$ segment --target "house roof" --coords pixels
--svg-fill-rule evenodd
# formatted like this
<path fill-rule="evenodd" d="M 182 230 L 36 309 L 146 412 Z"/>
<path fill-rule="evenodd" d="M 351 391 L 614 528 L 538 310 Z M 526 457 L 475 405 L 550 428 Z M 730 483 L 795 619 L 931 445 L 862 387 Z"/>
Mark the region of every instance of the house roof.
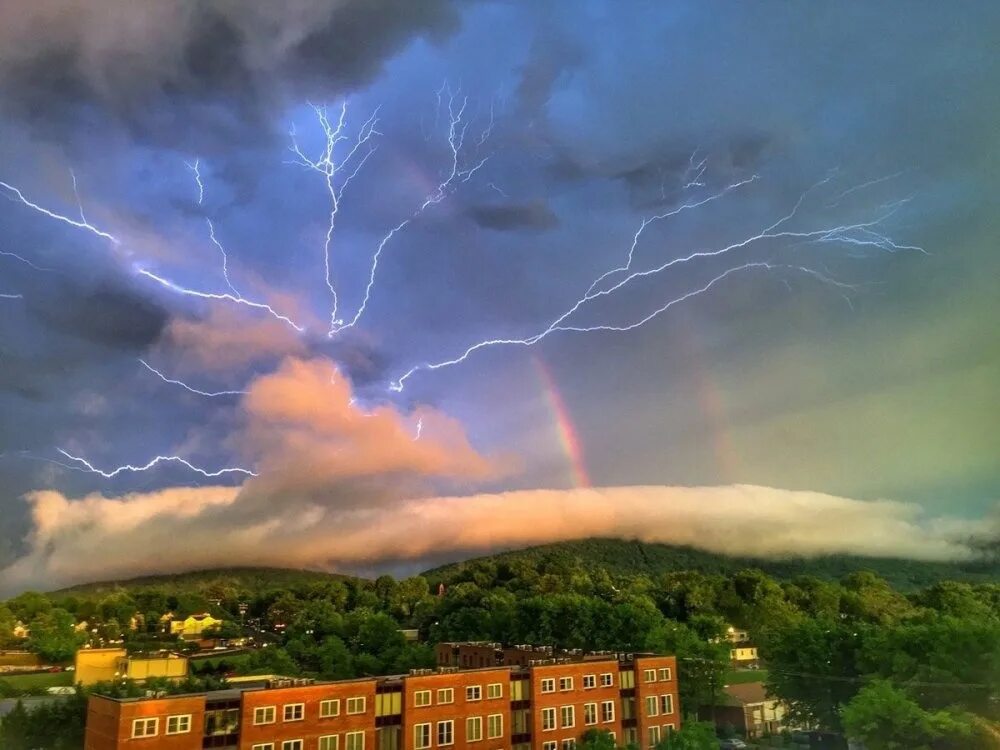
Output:
<path fill-rule="evenodd" d="M 729 685 L 724 688 L 725 693 L 731 701 L 739 705 L 745 705 L 765 702 L 774 699 L 768 697 L 763 682 L 752 682 L 741 684 Z"/>

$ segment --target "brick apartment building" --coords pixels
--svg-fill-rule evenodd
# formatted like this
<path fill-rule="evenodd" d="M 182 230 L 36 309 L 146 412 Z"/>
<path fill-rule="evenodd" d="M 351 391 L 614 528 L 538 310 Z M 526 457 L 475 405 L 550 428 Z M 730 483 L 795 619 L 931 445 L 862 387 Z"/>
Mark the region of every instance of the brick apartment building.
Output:
<path fill-rule="evenodd" d="M 84 750 L 571 750 L 586 731 L 593 728 L 611 731 L 620 744 L 633 742 L 646 749 L 680 724 L 675 657 L 644 654 L 558 654 L 530 648 L 535 657 L 528 663 L 478 665 L 485 644 L 442 644 L 438 653 L 477 659 L 476 665 L 462 669 L 449 665 L 404 675 L 328 682 L 277 679 L 265 685 L 170 697 L 114 699 L 95 695 L 89 701 Z M 513 658 L 523 657 L 523 646 Z M 494 661 L 496 649 L 488 643 Z"/>

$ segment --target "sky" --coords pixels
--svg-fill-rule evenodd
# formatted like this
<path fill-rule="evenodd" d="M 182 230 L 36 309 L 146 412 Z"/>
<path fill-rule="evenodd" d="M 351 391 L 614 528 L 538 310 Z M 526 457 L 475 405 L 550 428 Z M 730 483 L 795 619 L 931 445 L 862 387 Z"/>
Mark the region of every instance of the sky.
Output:
<path fill-rule="evenodd" d="M 590 536 L 639 538 L 752 556 L 845 553 L 965 560 L 997 540 L 1000 492 L 1000 333 L 998 328 L 1000 116 L 1000 7 L 971 0 L 948 14 L 935 2 L 714 3 L 343 0 L 248 1 L 43 0 L 0 4 L 0 584 L 8 592 L 105 578 L 237 564 L 296 566 L 358 572 L 411 570 L 496 549 Z"/>

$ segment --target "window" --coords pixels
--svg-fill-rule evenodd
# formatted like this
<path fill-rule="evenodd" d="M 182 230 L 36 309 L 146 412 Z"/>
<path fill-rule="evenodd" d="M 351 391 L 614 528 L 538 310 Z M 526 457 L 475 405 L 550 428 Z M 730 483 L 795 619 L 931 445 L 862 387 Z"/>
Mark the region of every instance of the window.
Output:
<path fill-rule="evenodd" d="M 345 739 L 345 750 L 364 750 L 365 740 L 365 731 L 346 732 Z"/>
<path fill-rule="evenodd" d="M 158 718 L 143 718 L 133 720 L 132 729 L 132 737 L 137 738 L 155 736 L 158 732 Z"/>
<path fill-rule="evenodd" d="M 646 669 L 643 673 L 644 682 L 648 683 L 656 681 L 656 671 L 652 669 Z"/>
<path fill-rule="evenodd" d="M 667 737 L 671 737 L 676 730 L 675 724 L 665 724 L 662 728 L 665 733 L 666 733 Z"/>
<path fill-rule="evenodd" d="M 366 709 L 366 698 L 362 696 L 363 697 L 356 697 L 348 698 L 346 702 L 346 713 L 349 715 L 354 715 L 364 713 Z"/>
<path fill-rule="evenodd" d="M 542 744 L 543 750 L 557 750 L 558 746 L 558 743 L 554 741 L 547 741 Z"/>
<path fill-rule="evenodd" d="M 550 731 L 556 729 L 556 708 L 543 708 L 541 713 L 542 719 L 542 731 Z"/>
<path fill-rule="evenodd" d="M 567 691 L 572 690 L 574 685 L 574 681 L 572 677 L 561 677 L 559 680 L 559 685 L 560 691 Z"/>
<path fill-rule="evenodd" d="M 477 701 L 481 700 L 482 695 L 482 691 L 481 686 L 478 685 L 474 686 L 468 686 L 466 689 L 466 701 Z"/>
<path fill-rule="evenodd" d="M 583 685 L 584 689 L 591 689 L 596 687 L 596 675 L 583 675 Z"/>
<path fill-rule="evenodd" d="M 547 678 L 541 680 L 541 693 L 550 693 L 555 692 L 555 678 Z"/>
<path fill-rule="evenodd" d="M 286 704 L 283 708 L 283 722 L 300 721 L 304 718 L 304 703 L 296 703 L 294 704 Z"/>
<path fill-rule="evenodd" d="M 191 726 L 191 714 L 186 715 L 181 715 L 169 716 L 167 720 L 166 734 L 170 735 L 175 734 L 181 734 L 190 732 Z"/>
<path fill-rule="evenodd" d="M 482 717 L 470 717 L 466 719 L 466 742 L 477 741 L 482 740 Z"/>
<path fill-rule="evenodd" d="M 425 750 L 431 747 L 431 723 L 422 723 L 414 726 L 414 750 Z"/>
<path fill-rule="evenodd" d="M 260 743 L 252 745 L 251 750 L 274 750 L 274 743 Z"/>
<path fill-rule="evenodd" d="M 281 746 L 282 750 L 303 750 L 304 745 L 304 741 L 301 739 L 294 739 L 292 740 L 287 740 L 283 741 Z"/>
<path fill-rule="evenodd" d="M 658 670 L 658 677 L 660 681 L 669 681 L 672 679 L 671 670 L 670 668 L 662 668 Z"/>
<path fill-rule="evenodd" d="M 487 698 L 492 699 L 503 698 L 503 687 L 502 683 L 492 683 L 487 686 Z"/>
<path fill-rule="evenodd" d="M 653 726 L 648 729 L 649 741 L 649 747 L 655 747 L 659 743 L 660 739 L 660 726 Z"/>
<path fill-rule="evenodd" d="M 575 707 L 571 705 L 572 706 L 564 706 L 560 708 L 561 722 L 563 728 L 572 728 L 575 724 Z"/>
<path fill-rule="evenodd" d="M 635 684 L 635 674 L 633 670 L 624 670 L 620 672 L 620 688 L 625 689 L 634 688 Z"/>
<path fill-rule="evenodd" d="M 530 732 L 531 717 L 531 713 L 530 709 L 516 709 L 511 711 L 512 721 L 512 734 L 524 734 Z"/>
<path fill-rule="evenodd" d="M 318 750 L 339 750 L 339 735 L 328 735 L 319 737 L 318 742 Z"/>
<path fill-rule="evenodd" d="M 448 720 L 446 721 L 441 721 L 437 723 L 437 742 L 438 746 L 449 746 L 453 744 L 454 740 L 454 720 Z"/>
<path fill-rule="evenodd" d="M 401 726 L 387 726 L 377 727 L 375 731 L 375 747 L 379 750 L 401 750 L 402 746 L 402 731 Z"/>
<path fill-rule="evenodd" d="M 376 717 L 401 715 L 402 710 L 402 692 L 389 692 L 375 695 L 375 713 Z"/>
<path fill-rule="evenodd" d="M 585 725 L 593 725 L 597 723 L 597 703 L 586 703 L 584 706 L 584 721 Z"/>
<path fill-rule="evenodd" d="M 454 702 L 454 690 L 451 688 L 437 689 L 437 704 L 450 704 Z"/>
<path fill-rule="evenodd" d="M 338 716 L 340 713 L 340 699 L 329 699 L 327 700 L 322 700 L 319 705 L 319 714 L 320 718 L 328 718 Z"/>
<path fill-rule="evenodd" d="M 515 680 L 510 683 L 510 697 L 512 701 L 527 700 L 531 698 L 530 681 L 526 679 L 522 679 L 520 680 Z"/>
<path fill-rule="evenodd" d="M 275 722 L 276 712 L 276 706 L 267 706 L 265 707 L 257 707 L 254 711 L 254 725 L 270 724 Z"/>
<path fill-rule="evenodd" d="M 656 696 L 649 696 L 645 699 L 646 711 L 646 716 L 657 716 L 659 712 L 658 700 Z"/>
<path fill-rule="evenodd" d="M 602 721 L 606 723 L 613 722 L 615 718 L 614 701 L 603 701 L 601 705 L 601 711 Z"/>
<path fill-rule="evenodd" d="M 561 750 L 575 750 L 576 746 L 576 740 L 573 738 L 568 738 L 561 741 Z"/>
<path fill-rule="evenodd" d="M 605 687 L 613 686 L 613 677 L 612 673 L 602 673 L 600 677 L 601 677 L 601 685 Z"/>
<path fill-rule="evenodd" d="M 431 690 L 422 690 L 420 691 L 416 691 L 414 695 L 414 703 L 416 707 L 423 707 L 431 705 Z"/>
<path fill-rule="evenodd" d="M 488 728 L 487 733 L 489 739 L 495 739 L 503 736 L 503 714 L 493 714 L 488 717 Z"/>
<path fill-rule="evenodd" d="M 661 709 L 661 713 L 668 715 L 674 713 L 673 700 L 673 694 L 667 694 L 660 697 Z"/>

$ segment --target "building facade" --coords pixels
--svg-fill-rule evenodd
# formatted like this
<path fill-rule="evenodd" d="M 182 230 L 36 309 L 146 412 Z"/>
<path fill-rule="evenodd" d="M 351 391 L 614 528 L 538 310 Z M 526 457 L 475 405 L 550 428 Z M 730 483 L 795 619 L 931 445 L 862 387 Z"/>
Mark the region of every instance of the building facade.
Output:
<path fill-rule="evenodd" d="M 462 670 L 452 667 L 414 671 L 408 675 L 316 683 L 308 680 L 272 680 L 266 686 L 233 688 L 201 694 L 159 698 L 117 699 L 94 695 L 90 698 L 84 750 L 404 750 L 572 750 L 585 732 L 595 729 L 610 731 L 619 743 L 633 742 L 648 748 L 680 724 L 675 658 L 670 656 L 605 654 L 592 656 L 553 657 L 524 666 L 489 666 Z"/>
<path fill-rule="evenodd" d="M 87 648 L 78 650 L 75 657 L 75 669 L 74 678 L 76 682 L 88 686 L 103 681 L 110 681 L 118 679 L 130 679 L 141 681 L 154 677 L 180 680 L 188 676 L 188 660 L 184 656 L 169 652 L 150 655 L 137 655 L 129 656 L 124 648 L 91 649 Z"/>

